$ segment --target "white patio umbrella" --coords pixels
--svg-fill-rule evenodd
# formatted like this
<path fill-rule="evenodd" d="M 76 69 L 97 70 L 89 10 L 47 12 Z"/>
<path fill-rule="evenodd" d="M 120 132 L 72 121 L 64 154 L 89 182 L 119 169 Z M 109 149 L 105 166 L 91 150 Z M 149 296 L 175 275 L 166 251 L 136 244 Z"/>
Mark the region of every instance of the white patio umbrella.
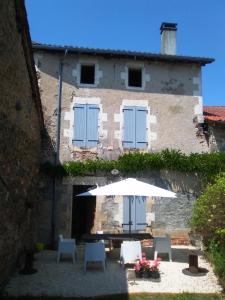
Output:
<path fill-rule="evenodd" d="M 176 194 L 173 192 L 160 188 L 156 186 L 139 181 L 133 178 L 129 178 L 123 180 L 100 187 L 98 187 L 92 190 L 76 195 L 78 196 L 134 196 L 144 196 L 159 197 L 176 198 Z M 130 197 L 129 198 L 129 234 L 131 231 L 131 224 L 132 226 L 131 217 L 131 204 Z"/>

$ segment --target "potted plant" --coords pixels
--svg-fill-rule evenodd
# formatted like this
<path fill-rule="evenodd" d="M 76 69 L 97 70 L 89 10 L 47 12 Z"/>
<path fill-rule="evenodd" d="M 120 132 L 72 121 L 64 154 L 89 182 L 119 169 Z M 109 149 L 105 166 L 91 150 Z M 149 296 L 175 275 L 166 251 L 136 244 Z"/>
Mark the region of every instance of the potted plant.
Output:
<path fill-rule="evenodd" d="M 146 258 L 146 254 L 144 253 L 142 253 L 142 259 L 137 261 L 134 266 L 135 274 L 137 278 L 143 278 L 141 277 L 150 278 L 155 278 L 155 279 L 160 277 L 159 269 L 158 269 L 160 262 L 160 260 L 162 259 L 158 258 L 155 260 L 147 260 Z"/>
<path fill-rule="evenodd" d="M 162 259 L 158 258 L 155 260 L 151 261 L 150 272 L 150 277 L 156 279 L 160 278 L 159 267 L 158 269 L 160 262 L 160 260 Z"/>
<path fill-rule="evenodd" d="M 37 252 L 42 252 L 40 251 L 44 250 L 44 243 L 41 243 L 39 242 L 35 244 L 35 248 Z"/>

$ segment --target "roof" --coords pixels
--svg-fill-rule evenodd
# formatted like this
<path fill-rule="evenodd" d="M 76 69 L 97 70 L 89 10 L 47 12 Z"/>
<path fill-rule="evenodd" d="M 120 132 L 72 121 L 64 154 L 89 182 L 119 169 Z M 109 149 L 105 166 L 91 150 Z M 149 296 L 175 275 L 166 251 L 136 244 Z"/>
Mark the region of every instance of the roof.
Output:
<path fill-rule="evenodd" d="M 120 58 L 128 58 L 136 60 L 136 59 L 143 60 L 159 61 L 170 62 L 194 63 L 203 65 L 211 63 L 214 61 L 214 58 L 198 57 L 175 55 L 160 54 L 145 52 L 141 52 L 122 50 L 103 49 L 87 48 L 72 46 L 53 45 L 49 44 L 44 44 L 33 42 L 33 49 L 38 50 L 54 52 L 68 52 L 78 54 L 83 54 L 95 56 L 101 56 L 111 58 L 109 57 Z"/>
<path fill-rule="evenodd" d="M 204 106 L 203 109 L 204 118 L 207 122 L 208 121 L 225 122 L 225 106 Z"/>

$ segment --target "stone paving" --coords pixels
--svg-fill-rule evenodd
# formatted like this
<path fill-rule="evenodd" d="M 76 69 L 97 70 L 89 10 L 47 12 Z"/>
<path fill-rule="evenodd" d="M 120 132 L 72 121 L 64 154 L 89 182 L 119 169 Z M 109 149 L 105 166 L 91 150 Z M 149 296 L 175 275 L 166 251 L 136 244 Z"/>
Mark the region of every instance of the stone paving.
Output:
<path fill-rule="evenodd" d="M 78 246 L 78 259 L 73 265 L 71 259 L 66 257 L 63 261 L 58 264 L 56 262 L 57 251 L 43 251 L 37 254 L 34 266 L 38 271 L 35 275 L 22 275 L 15 273 L 6 287 L 6 291 L 9 295 L 16 296 L 32 295 L 37 296 L 42 295 L 72 297 L 84 297 L 115 294 L 134 293 L 180 293 L 184 292 L 193 293 L 220 293 L 222 290 L 209 264 L 203 257 L 200 251 L 190 246 L 173 246 L 172 253 L 173 261 L 169 262 L 167 256 L 161 256 L 160 272 L 161 276 L 160 280 L 154 279 L 135 279 L 134 272 L 132 268 L 123 269 L 119 263 L 119 249 L 115 249 L 111 252 L 107 252 L 107 267 L 104 273 L 100 266 L 94 264 L 89 267 L 87 272 L 84 274 L 83 261 L 83 246 Z M 208 273 L 193 275 L 192 276 L 184 274 L 184 269 L 188 267 L 188 255 L 191 253 L 197 253 L 199 258 L 199 266 L 208 270 Z M 149 260 L 153 258 L 152 249 L 149 247 L 144 249 Z"/>

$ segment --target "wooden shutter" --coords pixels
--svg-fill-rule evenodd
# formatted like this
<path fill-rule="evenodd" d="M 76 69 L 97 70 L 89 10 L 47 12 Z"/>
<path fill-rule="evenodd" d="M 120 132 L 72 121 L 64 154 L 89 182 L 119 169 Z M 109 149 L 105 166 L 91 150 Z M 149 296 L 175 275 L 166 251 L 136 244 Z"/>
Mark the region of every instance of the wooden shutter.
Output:
<path fill-rule="evenodd" d="M 87 147 L 95 147 L 97 146 L 98 138 L 98 122 L 99 108 L 97 105 L 93 105 L 89 104 L 87 106 Z"/>
<path fill-rule="evenodd" d="M 137 230 L 141 230 L 145 229 L 146 225 L 146 197 L 142 196 L 136 196 L 135 199 L 135 229 Z"/>
<path fill-rule="evenodd" d="M 136 116 L 135 123 L 135 131 L 136 129 L 135 136 L 136 136 L 135 143 L 135 148 L 141 149 L 142 148 L 146 148 L 147 144 L 147 125 L 146 121 L 147 109 L 144 107 L 136 107 L 136 113 L 135 118 Z"/>
<path fill-rule="evenodd" d="M 135 148 L 135 107 L 124 107 L 124 132 L 123 147 L 126 148 Z"/>
<path fill-rule="evenodd" d="M 74 106 L 74 127 L 73 134 L 74 134 L 73 138 L 73 142 L 76 146 L 81 147 L 85 147 L 86 145 L 86 124 L 87 120 L 86 115 L 86 105 L 84 104 L 78 104 Z"/>
<path fill-rule="evenodd" d="M 131 204 L 131 219 L 132 223 L 131 230 L 134 230 L 135 228 L 135 200 L 133 196 L 124 196 L 123 199 L 123 224 L 127 224 L 123 226 L 123 230 L 128 231 L 129 229 L 129 200 Z"/>

